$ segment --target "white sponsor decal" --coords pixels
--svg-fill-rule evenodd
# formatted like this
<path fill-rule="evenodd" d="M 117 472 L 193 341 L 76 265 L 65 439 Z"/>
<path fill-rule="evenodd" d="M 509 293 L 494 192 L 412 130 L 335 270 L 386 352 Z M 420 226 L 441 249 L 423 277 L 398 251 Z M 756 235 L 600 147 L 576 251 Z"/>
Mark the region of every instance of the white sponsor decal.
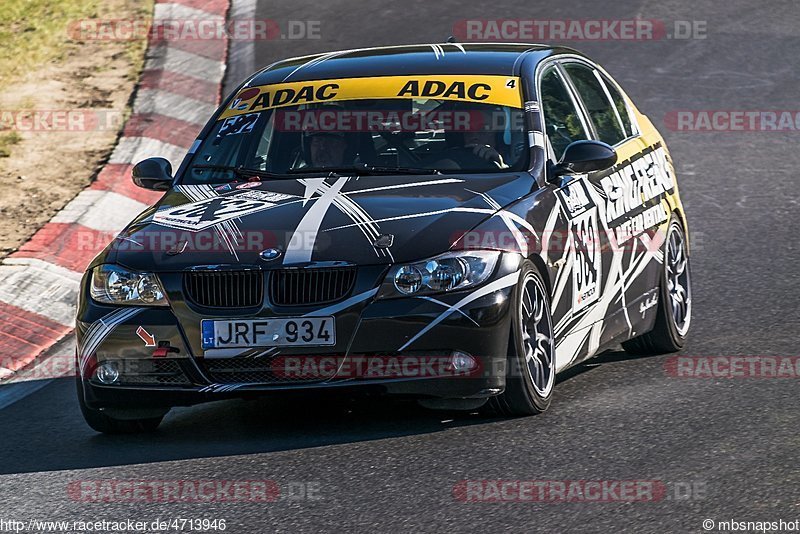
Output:
<path fill-rule="evenodd" d="M 606 211 L 606 222 L 611 223 L 628 213 L 639 208 L 649 201 L 674 189 L 674 178 L 666 159 L 664 148 L 660 147 L 600 180 L 600 184 L 608 199 L 608 203 Z"/>
<path fill-rule="evenodd" d="M 564 187 L 559 190 L 559 197 L 567 212 L 570 217 L 576 216 L 586 211 L 595 205 L 589 198 L 588 192 L 584 180 L 580 179 L 575 179 Z"/>
<path fill-rule="evenodd" d="M 640 303 L 639 311 L 644 319 L 646 311 L 656 306 L 658 302 L 658 293 L 654 293 L 651 297 L 644 301 Z"/>
<path fill-rule="evenodd" d="M 621 245 L 632 238 L 641 234 L 646 230 L 665 222 L 669 219 L 669 213 L 662 204 L 657 204 L 632 217 L 613 229 L 618 246 Z"/>
<path fill-rule="evenodd" d="M 172 228 L 199 231 L 233 219 L 239 218 L 274 207 L 281 201 L 296 197 L 289 195 L 271 192 L 257 191 L 246 191 L 224 196 L 209 198 L 159 211 L 153 216 L 153 222 Z"/>
<path fill-rule="evenodd" d="M 598 227 L 598 210 L 588 191 L 585 179 L 577 178 L 558 191 L 558 196 L 568 216 L 570 223 L 570 237 L 574 251 L 572 268 L 573 274 L 573 299 L 572 308 L 573 312 L 578 311 L 593 303 L 599 298 L 602 266 Z"/>
<path fill-rule="evenodd" d="M 571 221 L 571 233 L 575 252 L 573 266 L 573 311 L 577 311 L 596 301 L 600 295 L 600 284 L 602 268 L 602 261 L 600 249 L 597 216 L 597 211 L 595 207 Z"/>
<path fill-rule="evenodd" d="M 217 134 L 217 138 L 242 134 L 248 134 L 251 132 L 259 117 L 259 113 L 252 113 L 228 118 L 224 120 Z"/>

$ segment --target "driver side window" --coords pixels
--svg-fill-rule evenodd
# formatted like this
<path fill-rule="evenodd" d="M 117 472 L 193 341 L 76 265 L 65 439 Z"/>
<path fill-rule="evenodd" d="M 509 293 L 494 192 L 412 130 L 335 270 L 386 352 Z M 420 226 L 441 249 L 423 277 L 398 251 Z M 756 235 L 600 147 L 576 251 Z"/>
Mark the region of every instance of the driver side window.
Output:
<path fill-rule="evenodd" d="M 578 111 L 558 71 L 555 67 L 549 67 L 542 76 L 540 89 L 541 101 L 541 107 L 544 117 L 546 132 L 555 155 L 556 161 L 560 159 L 567 146 L 574 141 L 589 139 L 584 128 Z"/>

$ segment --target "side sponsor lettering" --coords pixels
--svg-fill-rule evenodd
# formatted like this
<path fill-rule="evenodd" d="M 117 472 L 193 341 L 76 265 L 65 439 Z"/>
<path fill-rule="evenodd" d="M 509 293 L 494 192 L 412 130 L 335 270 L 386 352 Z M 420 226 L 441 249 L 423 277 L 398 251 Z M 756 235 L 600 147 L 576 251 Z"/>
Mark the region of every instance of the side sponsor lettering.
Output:
<path fill-rule="evenodd" d="M 618 245 L 625 243 L 632 238 L 641 234 L 647 230 L 663 223 L 669 219 L 669 214 L 663 205 L 660 203 L 646 209 L 642 212 L 636 214 L 613 229 Z"/>
<path fill-rule="evenodd" d="M 661 202 L 665 195 L 674 192 L 675 182 L 671 166 L 666 158 L 666 153 L 663 147 L 659 147 L 645 154 L 600 180 L 600 185 L 606 198 L 605 221 L 610 229 L 614 231 L 617 243 L 621 244 L 668 219 L 668 214 Z"/>

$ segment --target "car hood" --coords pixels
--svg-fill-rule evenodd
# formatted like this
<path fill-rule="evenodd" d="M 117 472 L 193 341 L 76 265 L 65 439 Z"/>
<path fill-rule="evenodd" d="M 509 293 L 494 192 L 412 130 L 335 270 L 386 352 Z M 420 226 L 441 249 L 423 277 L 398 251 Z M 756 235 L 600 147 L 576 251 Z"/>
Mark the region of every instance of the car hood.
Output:
<path fill-rule="evenodd" d="M 346 262 L 364 265 L 387 264 L 422 259 L 444 252 L 465 233 L 506 205 L 530 193 L 536 186 L 530 173 L 506 173 L 480 175 L 376 176 L 281 179 L 214 185 L 178 185 L 168 192 L 156 205 L 144 212 L 123 231 L 108 248 L 104 260 L 142 271 L 172 271 L 206 265 L 255 265 L 269 268 L 323 262 Z"/>

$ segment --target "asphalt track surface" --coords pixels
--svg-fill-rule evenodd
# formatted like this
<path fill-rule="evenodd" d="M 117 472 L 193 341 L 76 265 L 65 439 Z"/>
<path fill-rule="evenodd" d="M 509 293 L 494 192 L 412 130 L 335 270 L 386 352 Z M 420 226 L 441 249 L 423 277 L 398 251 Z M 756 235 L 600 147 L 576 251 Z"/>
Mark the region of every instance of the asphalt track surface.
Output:
<path fill-rule="evenodd" d="M 360 530 L 369 531 L 511 530 L 533 532 L 703 532 L 702 520 L 776 521 L 800 519 L 800 470 L 798 464 L 800 413 L 798 379 L 691 379 L 670 377 L 663 368 L 668 356 L 640 358 L 610 352 L 562 376 L 550 411 L 538 417 L 507 420 L 437 414 L 398 402 L 227 401 L 171 412 L 156 435 L 136 437 L 109 437 L 95 434 L 81 421 L 71 380 L 55 380 L 1 410 L 0 515 L 3 519 L 226 518 L 229 532 Z M 535 18 L 540 19 L 647 19 L 707 21 L 706 39 L 641 42 L 571 42 L 605 66 L 664 134 L 675 162 L 693 237 L 694 321 L 685 355 L 799 355 L 797 173 L 800 166 L 799 133 L 695 133 L 671 131 L 662 125 L 668 111 L 692 109 L 797 110 L 797 73 L 800 69 L 800 7 L 790 2 L 754 3 L 735 1 L 703 4 L 678 0 L 622 5 L 608 0 L 470 3 L 450 1 L 293 1 L 259 4 L 255 18 L 320 20 L 321 39 L 258 42 L 253 59 L 232 59 L 263 66 L 283 57 L 344 48 L 445 40 L 457 19 Z M 87 503 L 70 499 L 65 488 L 74 480 L 119 479 L 270 479 L 282 486 L 282 498 L 270 504 Z M 462 503 L 452 496 L 455 483 L 462 480 L 659 480 L 669 489 L 660 502 L 564 503 Z M 316 499 L 289 499 L 287 493 L 291 483 L 318 489 Z M 685 500 L 686 487 L 698 488 Z M 243 69 L 233 64 L 231 77 Z"/>

